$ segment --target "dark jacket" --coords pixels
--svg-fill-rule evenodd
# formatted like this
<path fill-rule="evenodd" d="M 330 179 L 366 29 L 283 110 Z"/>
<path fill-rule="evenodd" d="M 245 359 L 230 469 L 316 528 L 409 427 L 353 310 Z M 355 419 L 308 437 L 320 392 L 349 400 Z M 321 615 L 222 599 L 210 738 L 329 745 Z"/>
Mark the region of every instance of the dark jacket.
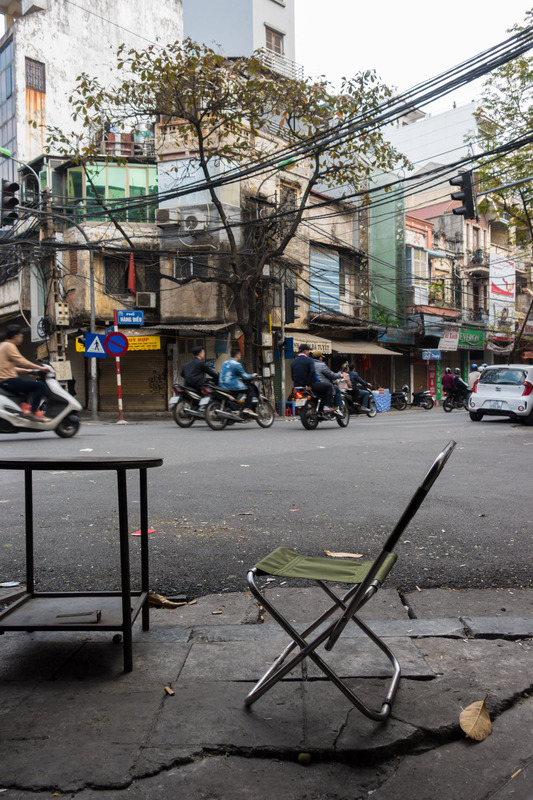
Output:
<path fill-rule="evenodd" d="M 352 389 L 356 388 L 359 385 L 364 387 L 362 388 L 368 388 L 369 384 L 362 379 L 356 371 L 350 371 L 349 374 L 352 385 Z"/>
<path fill-rule="evenodd" d="M 450 373 L 445 373 L 442 377 L 441 381 L 444 391 L 448 391 L 453 388 L 455 384 L 455 380 L 454 376 Z"/>
<path fill-rule="evenodd" d="M 205 382 L 206 375 L 209 375 L 214 378 L 218 378 L 218 374 L 208 366 L 206 362 L 195 357 L 193 359 L 185 364 L 181 371 L 181 375 L 183 378 L 186 386 L 190 386 L 196 388 L 201 388 Z"/>
<path fill-rule="evenodd" d="M 291 373 L 293 382 L 295 386 L 311 386 L 316 381 L 315 360 L 308 356 L 300 354 L 291 361 Z"/>

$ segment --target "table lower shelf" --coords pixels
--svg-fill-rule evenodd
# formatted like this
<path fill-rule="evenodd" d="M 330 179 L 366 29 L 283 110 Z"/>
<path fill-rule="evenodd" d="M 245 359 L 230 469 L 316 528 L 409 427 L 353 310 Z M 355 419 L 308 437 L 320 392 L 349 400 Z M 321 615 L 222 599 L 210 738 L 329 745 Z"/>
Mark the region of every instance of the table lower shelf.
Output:
<path fill-rule="evenodd" d="M 148 592 L 131 592 L 130 619 L 123 620 L 122 601 L 122 594 L 116 593 L 26 594 L 6 609 L 0 613 L 0 632 L 9 631 L 51 631 L 124 630 L 127 626 L 131 627 L 148 599 Z M 99 622 L 89 622 L 85 619 L 78 622 L 65 622 L 59 615 L 69 614 L 71 619 L 75 619 L 72 615 L 95 611 L 101 611 Z"/>

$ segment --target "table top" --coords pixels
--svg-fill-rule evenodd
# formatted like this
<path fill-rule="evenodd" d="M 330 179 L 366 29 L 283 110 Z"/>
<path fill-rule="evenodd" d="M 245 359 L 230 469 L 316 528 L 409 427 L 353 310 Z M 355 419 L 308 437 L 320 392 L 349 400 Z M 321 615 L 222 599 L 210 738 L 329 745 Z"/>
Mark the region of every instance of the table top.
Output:
<path fill-rule="evenodd" d="M 0 460 L 0 469 L 23 470 L 48 470 L 52 469 L 75 470 L 115 470 L 144 469 L 161 466 L 163 462 L 162 458 L 111 457 L 94 457 L 43 458 L 27 458 L 17 457 Z"/>

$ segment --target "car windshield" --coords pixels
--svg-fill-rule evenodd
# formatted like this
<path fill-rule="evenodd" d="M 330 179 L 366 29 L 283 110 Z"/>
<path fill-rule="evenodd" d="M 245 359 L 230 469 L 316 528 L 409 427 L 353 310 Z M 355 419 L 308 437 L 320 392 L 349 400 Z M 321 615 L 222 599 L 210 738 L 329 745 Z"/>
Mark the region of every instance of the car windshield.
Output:
<path fill-rule="evenodd" d="M 480 379 L 480 384 L 516 385 L 522 385 L 526 377 L 526 371 L 519 369 L 493 368 L 487 368 L 483 373 Z"/>

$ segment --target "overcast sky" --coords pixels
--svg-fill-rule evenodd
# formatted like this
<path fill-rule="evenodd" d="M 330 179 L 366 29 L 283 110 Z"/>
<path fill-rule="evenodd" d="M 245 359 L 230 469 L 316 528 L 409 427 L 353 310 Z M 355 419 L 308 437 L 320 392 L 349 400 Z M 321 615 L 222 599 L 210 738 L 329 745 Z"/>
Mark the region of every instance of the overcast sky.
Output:
<path fill-rule="evenodd" d="M 296 61 L 304 66 L 306 74 L 315 77 L 324 73 L 334 84 L 339 85 L 341 76 L 350 76 L 365 69 L 375 69 L 386 83 L 404 91 L 426 79 L 434 76 L 508 38 L 507 30 L 515 23 L 524 21 L 525 12 L 533 6 L 532 0 L 507 0 L 503 2 L 479 3 L 461 0 L 330 0 L 296 0 Z M 424 109 L 434 114 L 451 108 L 454 99 L 458 105 L 467 103 L 479 94 L 480 84 L 472 84 Z"/>

